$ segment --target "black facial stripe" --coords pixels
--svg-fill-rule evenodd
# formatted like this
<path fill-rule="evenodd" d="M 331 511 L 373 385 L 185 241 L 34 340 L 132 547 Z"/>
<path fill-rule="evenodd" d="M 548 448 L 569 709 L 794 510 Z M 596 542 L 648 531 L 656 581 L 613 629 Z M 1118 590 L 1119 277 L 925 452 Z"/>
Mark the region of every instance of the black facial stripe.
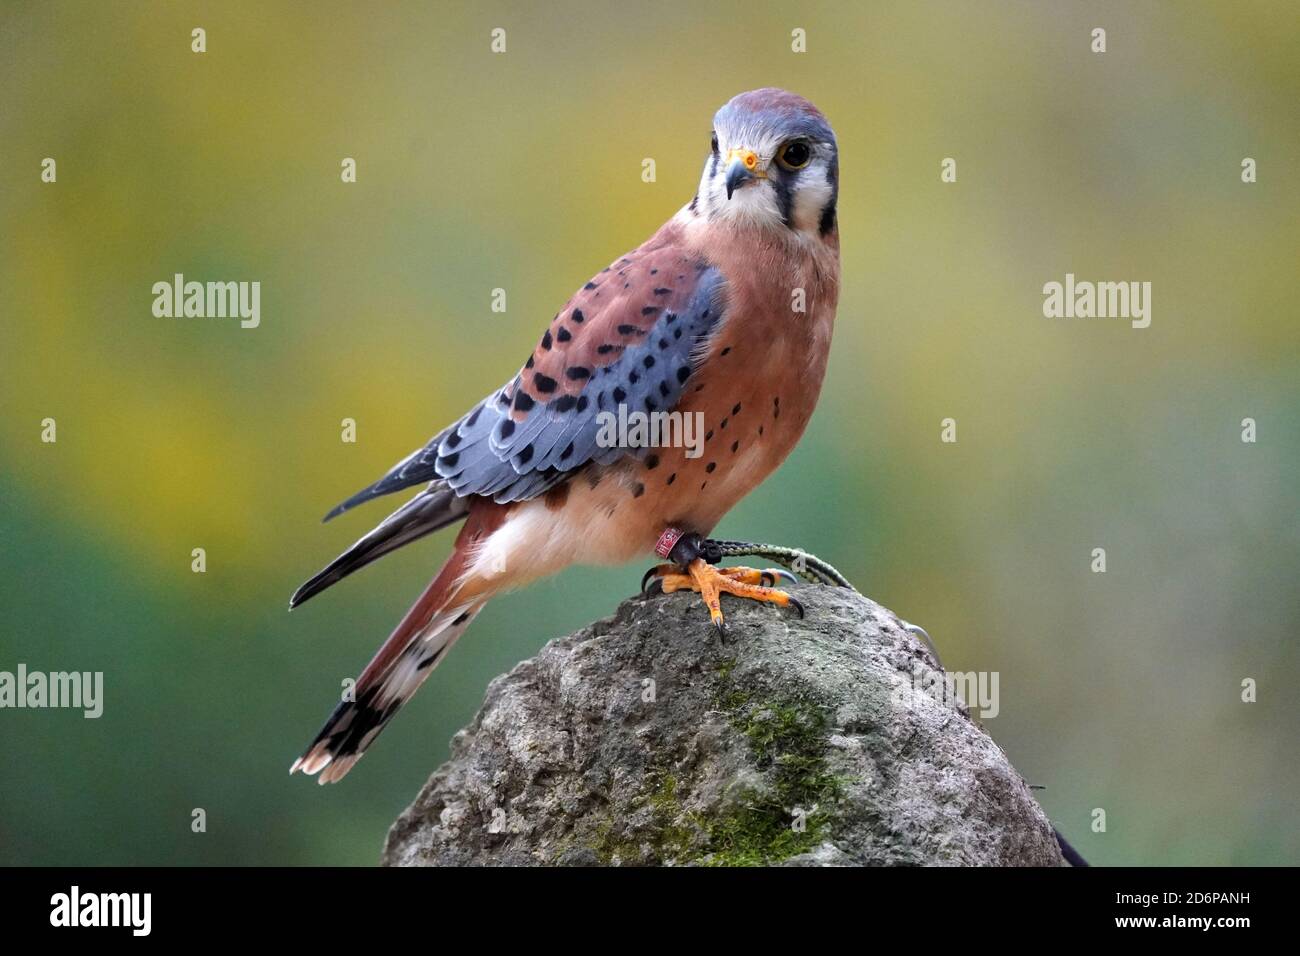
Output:
<path fill-rule="evenodd" d="M 832 188 L 830 199 L 822 211 L 819 224 L 819 234 L 825 236 L 836 227 L 836 214 L 838 194 L 838 157 L 832 150 L 827 169 L 827 179 Z"/>
<path fill-rule="evenodd" d="M 792 213 L 793 199 L 792 180 L 797 179 L 799 173 L 782 170 L 779 175 L 774 174 L 769 176 L 775 190 L 777 201 L 783 224 L 788 227 L 792 227 Z"/>
<path fill-rule="evenodd" d="M 823 210 L 819 223 L 819 234 L 824 237 L 835 228 L 836 222 L 836 203 L 832 199 Z"/>

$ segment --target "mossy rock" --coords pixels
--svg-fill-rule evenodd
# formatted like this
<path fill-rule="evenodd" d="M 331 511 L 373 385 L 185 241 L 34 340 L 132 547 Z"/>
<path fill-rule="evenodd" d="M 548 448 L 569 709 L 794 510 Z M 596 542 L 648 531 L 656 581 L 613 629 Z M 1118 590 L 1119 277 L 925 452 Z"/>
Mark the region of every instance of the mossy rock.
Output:
<path fill-rule="evenodd" d="M 1061 857 L 1048 819 L 1003 753 L 963 709 L 922 689 L 939 671 L 930 653 L 894 615 L 851 590 L 808 586 L 798 592 L 807 616 L 727 598 L 728 640 L 720 643 L 694 594 L 626 600 L 614 616 L 547 644 L 539 654 L 491 682 L 481 712 L 453 740 L 451 759 L 438 769 L 389 833 L 382 862 L 392 865 L 694 865 L 721 866 L 915 864 L 1060 865 Z"/>

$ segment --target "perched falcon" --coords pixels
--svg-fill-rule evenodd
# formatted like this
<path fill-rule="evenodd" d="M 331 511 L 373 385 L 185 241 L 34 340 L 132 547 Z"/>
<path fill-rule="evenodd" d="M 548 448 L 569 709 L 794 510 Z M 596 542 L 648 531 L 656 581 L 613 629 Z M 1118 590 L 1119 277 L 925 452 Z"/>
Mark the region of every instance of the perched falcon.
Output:
<path fill-rule="evenodd" d="M 291 771 L 320 772 L 320 783 L 340 780 L 435 667 L 491 597 L 577 563 L 622 563 L 653 550 L 671 562 L 653 569 L 665 591 L 687 588 L 701 592 L 716 627 L 723 627 L 719 593 L 797 606 L 767 571 L 717 567 L 700 557 L 699 543 L 729 510 L 782 463 L 800 438 L 816 405 L 826 368 L 838 293 L 837 143 L 824 115 L 802 96 L 769 87 L 738 95 L 718 111 L 697 194 L 649 239 L 593 276 L 555 315 L 518 373 L 374 483 L 331 511 L 326 520 L 368 500 L 419 484 L 425 488 L 294 593 L 293 608 L 357 569 L 424 535 L 463 521 L 450 558 L 361 674 L 352 699 L 341 702 Z M 693 416 L 703 429 L 702 449 L 669 444 L 640 448 L 609 441 L 611 416 L 676 412 Z"/>

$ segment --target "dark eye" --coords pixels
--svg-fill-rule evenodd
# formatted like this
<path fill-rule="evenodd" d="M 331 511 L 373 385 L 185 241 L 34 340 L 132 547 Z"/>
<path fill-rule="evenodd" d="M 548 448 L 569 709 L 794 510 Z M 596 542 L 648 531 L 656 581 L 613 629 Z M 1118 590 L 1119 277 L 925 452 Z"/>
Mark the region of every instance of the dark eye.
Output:
<path fill-rule="evenodd" d="M 716 132 L 712 133 L 711 145 L 711 149 L 714 154 L 717 154 L 719 151 L 719 144 Z"/>
<path fill-rule="evenodd" d="M 811 157 L 811 150 L 808 144 L 802 141 L 794 141 L 784 145 L 778 153 L 778 160 L 783 167 L 790 169 L 798 169 L 806 166 Z"/>

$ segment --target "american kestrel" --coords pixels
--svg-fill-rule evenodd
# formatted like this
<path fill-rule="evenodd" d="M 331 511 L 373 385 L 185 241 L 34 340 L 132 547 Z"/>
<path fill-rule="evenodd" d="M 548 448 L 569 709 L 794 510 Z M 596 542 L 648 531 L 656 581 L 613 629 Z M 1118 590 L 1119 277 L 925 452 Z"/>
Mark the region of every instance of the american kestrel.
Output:
<path fill-rule="evenodd" d="M 558 311 L 519 373 L 371 485 L 332 510 L 326 520 L 373 498 L 420 484 L 425 488 L 294 593 L 292 608 L 377 558 L 432 532 L 463 521 L 451 556 L 362 673 L 350 698 L 341 702 L 293 768 L 335 782 L 348 772 L 404 702 L 417 690 L 491 597 L 576 564 L 620 564 L 653 550 L 671 562 L 652 569 L 665 592 L 686 588 L 701 592 L 716 628 L 723 627 L 720 593 L 800 608 L 767 571 L 716 567 L 701 556 L 701 542 L 727 512 L 783 462 L 800 438 L 817 402 L 827 364 L 839 283 L 837 138 L 822 113 L 806 98 L 770 87 L 738 95 L 716 112 L 709 151 L 696 195 L 644 243 L 596 274 Z M 639 447 L 608 441 L 610 416 L 688 414 L 704 428 L 702 445 Z"/>

